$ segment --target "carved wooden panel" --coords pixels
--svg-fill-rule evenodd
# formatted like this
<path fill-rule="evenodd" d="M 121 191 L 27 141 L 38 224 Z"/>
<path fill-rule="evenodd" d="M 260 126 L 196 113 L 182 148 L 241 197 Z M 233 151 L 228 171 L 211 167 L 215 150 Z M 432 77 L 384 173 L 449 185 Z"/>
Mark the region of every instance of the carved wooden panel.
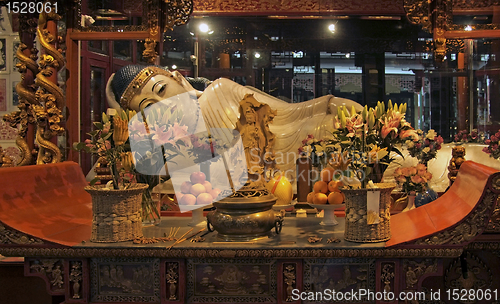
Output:
<path fill-rule="evenodd" d="M 92 302 L 130 302 L 153 303 L 160 302 L 160 260 L 153 258 L 96 258 L 91 260 L 90 267 L 90 290 Z"/>
<path fill-rule="evenodd" d="M 52 295 L 63 295 L 65 288 L 65 283 L 64 277 L 65 271 L 63 260 L 59 259 L 53 259 L 47 258 L 43 259 L 29 258 L 25 258 L 25 276 L 37 276 L 42 278 L 46 283 L 47 288 L 47 292 Z"/>
<path fill-rule="evenodd" d="M 378 14 L 382 13 L 392 15 L 404 15 L 404 9 L 401 1 L 383 0 L 338 1 L 304 0 L 295 0 L 291 1 L 281 0 L 244 0 L 240 1 L 226 0 L 194 0 L 194 9 L 193 14 L 205 14 L 203 15 L 217 14 L 236 15 L 241 14 L 264 15 L 304 14 L 321 15 L 328 15 L 333 13 L 340 14 Z"/>
<path fill-rule="evenodd" d="M 342 258 L 340 259 L 304 259 L 304 271 L 303 276 L 304 284 L 303 291 L 308 292 L 323 292 L 327 289 L 334 290 L 338 292 L 366 290 L 375 290 L 376 278 L 375 263 L 375 259 L 355 258 Z M 314 303 L 314 301 L 306 301 L 305 303 Z"/>
<path fill-rule="evenodd" d="M 88 272 L 88 266 L 87 259 L 73 259 L 69 260 L 64 260 L 64 268 L 69 270 L 65 273 L 64 278 L 65 282 L 67 282 L 65 295 L 66 299 L 65 303 L 87 303 L 88 299 L 88 283 L 89 279 Z"/>
<path fill-rule="evenodd" d="M 276 260 L 264 259 L 238 259 L 237 261 L 224 259 L 189 259 L 187 263 L 187 302 L 228 303 L 253 302 L 264 303 L 275 303 L 277 298 L 277 285 Z"/>

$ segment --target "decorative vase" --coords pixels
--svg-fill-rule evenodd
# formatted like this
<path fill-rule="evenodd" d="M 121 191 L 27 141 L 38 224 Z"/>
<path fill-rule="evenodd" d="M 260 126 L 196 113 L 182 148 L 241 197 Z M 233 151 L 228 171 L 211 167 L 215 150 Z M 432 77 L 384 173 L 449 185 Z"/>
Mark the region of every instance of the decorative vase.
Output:
<path fill-rule="evenodd" d="M 93 214 L 91 240 L 89 241 L 96 242 L 115 242 L 128 241 L 143 236 L 141 220 L 142 200 L 142 194 L 148 188 L 147 184 L 132 184 L 126 189 L 109 189 L 102 185 L 85 187 L 85 190 L 92 196 L 92 208 Z"/>
<path fill-rule="evenodd" d="M 350 189 L 345 187 L 340 189 L 344 193 L 346 206 L 345 211 L 345 240 L 355 242 L 380 242 L 389 240 L 391 238 L 390 219 L 391 191 L 397 186 L 395 184 L 383 183 L 375 184 L 377 188 Z M 374 224 L 368 224 L 367 203 L 368 191 L 380 191 L 378 222 Z"/>
<path fill-rule="evenodd" d="M 415 208 L 415 201 L 416 195 L 408 195 L 407 198 L 407 205 L 402 211 L 402 212 L 406 212 Z"/>
<path fill-rule="evenodd" d="M 415 198 L 415 206 L 418 207 L 422 206 L 431 202 L 437 199 L 438 198 L 438 194 L 432 189 L 429 187 L 427 187 L 427 190 L 421 193 L 418 193 Z"/>
<path fill-rule="evenodd" d="M 161 201 L 158 195 L 154 194 L 149 198 L 145 199 L 143 194 L 142 209 L 142 224 L 145 228 L 146 226 L 159 225 L 161 222 Z"/>

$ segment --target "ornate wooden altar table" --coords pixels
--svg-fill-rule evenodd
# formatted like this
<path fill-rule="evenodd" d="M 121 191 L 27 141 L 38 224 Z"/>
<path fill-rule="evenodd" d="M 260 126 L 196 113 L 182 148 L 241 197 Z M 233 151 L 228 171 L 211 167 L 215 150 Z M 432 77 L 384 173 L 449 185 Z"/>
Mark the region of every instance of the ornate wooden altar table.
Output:
<path fill-rule="evenodd" d="M 483 248 L 470 250 L 466 247 L 385 248 L 385 243 L 362 244 L 343 241 L 344 218 L 340 218 L 337 226 L 319 226 L 320 218 L 300 218 L 286 217 L 282 233 L 250 243 L 225 243 L 217 239 L 217 232 L 206 234 L 203 242 L 183 242 L 168 250 L 173 241 L 148 244 L 136 244 L 132 242 L 112 243 L 94 243 L 86 241 L 71 247 L 55 247 L 50 244 L 4 247 L 0 248 L 0 254 L 15 256 L 25 256 L 25 274 L 29 276 L 39 276 L 45 279 L 50 293 L 65 295 L 66 303 L 111 303 L 115 302 L 140 303 L 302 303 L 297 298 L 300 292 L 321 291 L 332 289 L 338 292 L 346 292 L 364 290 L 374 292 L 392 291 L 396 296 L 403 291 L 421 291 L 428 296 L 440 289 L 442 299 L 447 288 L 455 288 L 463 282 L 460 256 L 464 253 L 465 260 L 471 268 L 469 274 L 484 285 L 472 285 L 493 288 L 500 287 L 498 279 L 493 277 L 492 268 L 488 269 L 487 263 L 499 263 L 498 255 L 494 261 Z M 164 218 L 160 226 L 144 228 L 146 238 L 159 238 L 169 234 L 172 227 L 180 227 L 177 238 L 192 228 L 188 226 L 189 218 Z M 368 303 L 383 302 L 366 299 L 350 303 Z M 477 242 L 474 246 L 498 244 L 490 240 L 486 243 Z M 317 242 L 309 243 L 309 237 L 315 237 Z M 192 233 L 201 230 L 201 226 L 193 228 Z"/>

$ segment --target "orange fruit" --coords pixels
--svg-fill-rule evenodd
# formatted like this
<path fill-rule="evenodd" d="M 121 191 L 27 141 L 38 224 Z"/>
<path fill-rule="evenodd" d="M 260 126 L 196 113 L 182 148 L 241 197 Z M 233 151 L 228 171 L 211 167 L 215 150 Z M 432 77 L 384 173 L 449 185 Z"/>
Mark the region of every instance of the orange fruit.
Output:
<path fill-rule="evenodd" d="M 342 204 L 344 200 L 344 194 L 340 192 L 331 192 L 328 197 L 327 199 L 329 204 Z"/>
<path fill-rule="evenodd" d="M 333 180 L 328 183 L 328 190 L 331 192 L 340 192 L 339 187 L 343 186 L 343 182 L 341 181 L 337 181 Z"/>
<path fill-rule="evenodd" d="M 322 181 L 318 181 L 314 184 L 313 188 L 314 192 L 318 193 L 322 193 L 326 194 L 328 191 L 328 184 L 326 182 Z"/>
<path fill-rule="evenodd" d="M 328 198 L 326 194 L 322 193 L 314 193 L 313 202 L 315 204 L 326 204 L 328 200 Z"/>
<path fill-rule="evenodd" d="M 321 180 L 327 183 L 331 181 L 334 177 L 335 169 L 334 169 L 330 167 L 326 167 L 321 171 L 320 176 Z"/>
<path fill-rule="evenodd" d="M 314 192 L 310 192 L 307 196 L 307 203 L 311 203 L 312 205 L 313 201 L 313 198 L 315 193 Z"/>

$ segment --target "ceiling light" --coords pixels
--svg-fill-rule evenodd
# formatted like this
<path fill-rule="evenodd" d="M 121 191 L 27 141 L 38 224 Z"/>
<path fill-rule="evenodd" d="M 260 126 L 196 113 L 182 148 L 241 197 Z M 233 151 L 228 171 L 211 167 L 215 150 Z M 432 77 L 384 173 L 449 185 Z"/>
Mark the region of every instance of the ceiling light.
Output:
<path fill-rule="evenodd" d="M 328 27 L 328 28 L 330 31 L 330 32 L 334 33 L 336 29 L 336 28 L 335 24 L 330 24 Z"/>
<path fill-rule="evenodd" d="M 207 33 L 209 30 L 209 28 L 207 24 L 205 23 L 201 23 L 199 26 L 199 28 L 200 32 L 205 33 Z"/>

